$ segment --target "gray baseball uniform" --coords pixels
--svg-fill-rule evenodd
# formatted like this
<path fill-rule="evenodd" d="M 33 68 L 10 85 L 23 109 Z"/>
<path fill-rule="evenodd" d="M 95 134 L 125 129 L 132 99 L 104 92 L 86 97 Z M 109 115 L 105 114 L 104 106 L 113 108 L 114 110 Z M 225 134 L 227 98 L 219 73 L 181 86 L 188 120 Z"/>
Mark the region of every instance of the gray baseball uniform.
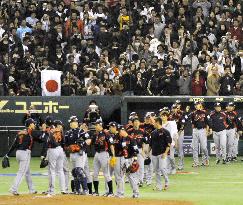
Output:
<path fill-rule="evenodd" d="M 168 121 L 168 122 L 162 125 L 164 129 L 168 130 L 172 139 L 172 142 L 170 148 L 170 153 L 168 157 L 167 158 L 167 173 L 174 174 L 176 173 L 176 165 L 174 153 L 175 153 L 175 143 L 178 139 L 178 134 L 177 125 L 175 121 Z"/>
<path fill-rule="evenodd" d="M 69 165 L 68 160 L 66 156 L 66 154 L 63 150 L 63 158 L 64 156 L 63 164 L 63 168 L 65 179 L 65 192 L 68 192 L 69 188 Z"/>
<path fill-rule="evenodd" d="M 20 185 L 22 181 L 24 176 L 25 176 L 28 187 L 30 193 L 35 193 L 31 177 L 30 168 L 31 151 L 33 144 L 33 139 L 31 135 L 31 130 L 23 130 L 18 133 L 16 137 L 14 142 L 10 148 L 7 154 L 8 156 L 13 150 L 17 149 L 16 154 L 16 159 L 18 163 L 19 167 L 19 169 L 17 173 L 17 175 L 12 186 L 10 190 L 13 194 L 17 194 L 19 186 Z"/>
<path fill-rule="evenodd" d="M 199 144 L 200 142 L 200 146 L 202 155 L 202 161 L 204 164 L 209 157 L 208 156 L 207 142 L 207 138 L 206 129 L 198 129 L 194 128 L 193 131 L 192 135 L 193 139 L 192 140 L 193 156 L 193 160 L 195 165 L 199 165 L 199 159 L 198 155 L 199 151 Z"/>
<path fill-rule="evenodd" d="M 64 165 L 64 159 L 63 150 L 61 146 L 59 146 L 55 148 L 49 148 L 47 152 L 48 167 L 49 185 L 49 194 L 53 194 L 55 190 L 55 183 L 56 173 L 58 174 L 59 180 L 59 184 L 61 192 L 65 192 L 65 181 L 63 163 Z"/>
<path fill-rule="evenodd" d="M 226 130 L 221 130 L 223 131 L 217 132 L 213 131 L 213 138 L 215 143 L 216 155 L 217 160 L 220 160 L 222 158 L 224 160 L 226 160 L 226 143 L 227 141 Z"/>
<path fill-rule="evenodd" d="M 109 134 L 109 133 L 102 130 L 96 134 L 92 140 L 92 144 L 94 144 L 95 149 L 96 153 L 95 154 L 93 163 L 94 165 L 93 182 L 95 190 L 95 194 L 98 195 L 99 193 L 99 181 L 98 177 L 100 169 L 102 169 L 103 174 L 105 178 L 105 183 L 106 181 L 109 190 L 107 194 L 107 197 L 109 194 L 113 194 L 113 192 L 112 179 L 110 174 L 109 163 L 110 157 L 108 151 L 109 151 L 109 147 L 113 144 L 113 139 Z"/>
<path fill-rule="evenodd" d="M 16 155 L 16 159 L 19 165 L 19 169 L 18 170 L 17 175 L 11 188 L 11 191 L 16 192 L 18 191 L 19 186 L 22 182 L 24 175 L 28 186 L 28 188 L 30 193 L 34 193 L 35 190 L 34 189 L 33 185 L 30 171 L 30 167 L 31 151 L 29 150 L 17 150 Z"/>
<path fill-rule="evenodd" d="M 169 180 L 167 172 L 167 158 L 163 159 L 162 160 L 162 155 L 153 156 L 152 154 L 152 158 L 153 168 L 155 172 L 156 178 L 156 187 L 158 190 L 162 190 L 163 186 L 162 185 L 162 179 L 161 181 L 162 176 L 160 175 L 163 175 L 165 181 L 165 185 L 169 186 Z"/>
<path fill-rule="evenodd" d="M 207 139 L 207 135 L 206 130 L 207 126 L 209 126 L 209 120 L 210 118 L 206 111 L 198 109 L 191 113 L 191 118 L 193 130 L 192 133 L 192 138 L 193 136 L 192 143 L 194 167 L 199 165 L 199 160 L 198 156 L 199 152 L 199 144 L 200 142 L 200 146 L 202 155 L 202 163 L 206 165 L 208 161 Z"/>
<path fill-rule="evenodd" d="M 219 160 L 222 158 L 224 162 L 224 164 L 227 156 L 226 153 L 226 145 L 227 141 L 226 128 L 228 127 L 227 120 L 228 122 L 228 118 L 224 111 L 216 111 L 216 110 L 212 112 L 210 116 L 211 120 L 211 125 L 213 132 L 213 136 L 215 144 L 216 153 L 216 157 L 218 161 Z"/>
<path fill-rule="evenodd" d="M 58 174 L 59 180 L 60 191 L 63 193 L 65 192 L 65 186 L 64 165 L 64 153 L 63 149 L 60 144 L 62 144 L 64 139 L 63 138 L 62 132 L 60 129 L 56 128 L 51 129 L 50 127 L 50 130 L 45 134 L 47 134 L 46 141 L 44 144 L 44 149 L 47 149 L 46 159 L 49 161 L 48 166 L 49 186 L 48 193 L 50 194 L 54 194 L 55 190 L 55 183 L 56 173 Z"/>
<path fill-rule="evenodd" d="M 232 129 L 228 129 L 226 130 L 227 142 L 227 156 L 231 158 L 234 157 L 235 153 L 234 155 L 235 152 L 234 150 L 235 148 L 236 139 L 235 141 L 236 137 L 237 139 L 236 133 L 236 129 L 234 128 Z"/>
<path fill-rule="evenodd" d="M 178 141 L 178 159 L 179 157 L 178 164 L 178 169 L 183 169 L 184 167 L 184 152 L 183 148 L 184 134 L 184 130 L 178 133 L 179 134 Z"/>

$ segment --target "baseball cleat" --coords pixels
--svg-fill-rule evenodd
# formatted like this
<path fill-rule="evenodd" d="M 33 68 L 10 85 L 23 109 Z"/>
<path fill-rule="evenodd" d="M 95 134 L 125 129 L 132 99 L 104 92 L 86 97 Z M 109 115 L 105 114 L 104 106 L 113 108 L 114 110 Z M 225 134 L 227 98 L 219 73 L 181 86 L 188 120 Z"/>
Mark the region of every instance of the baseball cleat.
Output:
<path fill-rule="evenodd" d="M 199 164 L 194 163 L 193 162 L 192 167 L 197 168 L 195 167 L 199 167 Z"/>
<path fill-rule="evenodd" d="M 232 157 L 232 161 L 236 162 L 237 161 L 237 157 Z"/>
<path fill-rule="evenodd" d="M 168 190 L 169 186 L 167 185 L 165 185 L 163 189 L 164 191 Z"/>
<path fill-rule="evenodd" d="M 61 192 L 62 195 L 67 195 L 69 193 L 65 192 Z"/>
<path fill-rule="evenodd" d="M 146 184 L 147 186 L 151 186 L 153 184 L 150 182 L 146 182 Z"/>
<path fill-rule="evenodd" d="M 109 193 L 105 196 L 108 197 L 114 197 L 114 194 L 113 193 Z"/>
<path fill-rule="evenodd" d="M 35 191 L 31 191 L 30 194 L 37 194 L 39 192 Z"/>
<path fill-rule="evenodd" d="M 139 198 L 139 195 L 137 194 L 133 194 L 132 198 Z"/>
<path fill-rule="evenodd" d="M 9 190 L 11 191 L 9 191 L 12 195 L 17 196 L 21 195 L 16 191 Z"/>
<path fill-rule="evenodd" d="M 119 198 L 124 198 L 124 194 L 115 194 L 114 197 Z"/>
<path fill-rule="evenodd" d="M 160 188 L 156 186 L 156 187 L 153 188 L 153 191 L 162 191 L 162 188 Z"/>
<path fill-rule="evenodd" d="M 99 196 L 99 193 L 95 192 L 91 195 L 95 196 Z"/>
<path fill-rule="evenodd" d="M 216 159 L 216 164 L 219 164 L 220 163 L 220 159 L 218 159 L 217 161 Z"/>
<path fill-rule="evenodd" d="M 207 160 L 200 165 L 202 166 L 207 166 L 205 167 L 209 166 L 209 160 Z"/>
<path fill-rule="evenodd" d="M 222 164 L 228 164 L 227 160 L 225 159 L 223 159 Z"/>

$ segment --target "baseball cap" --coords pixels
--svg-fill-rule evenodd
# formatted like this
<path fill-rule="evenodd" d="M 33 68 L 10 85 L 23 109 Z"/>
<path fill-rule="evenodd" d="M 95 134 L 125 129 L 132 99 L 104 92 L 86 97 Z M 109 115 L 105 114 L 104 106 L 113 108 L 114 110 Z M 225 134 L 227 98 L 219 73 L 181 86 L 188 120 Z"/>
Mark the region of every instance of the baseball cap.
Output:
<path fill-rule="evenodd" d="M 54 124 L 54 121 L 52 117 L 51 116 L 47 116 L 45 120 L 45 124 L 50 127 L 51 126 Z"/>
<path fill-rule="evenodd" d="M 235 107 L 235 104 L 232 102 L 230 102 L 226 105 L 229 106 Z"/>
<path fill-rule="evenodd" d="M 54 120 L 54 124 L 55 126 L 59 125 L 63 126 L 63 122 L 60 120 Z"/>
<path fill-rule="evenodd" d="M 70 123 L 74 122 L 78 122 L 78 120 L 77 116 L 71 116 L 68 121 Z"/>
<path fill-rule="evenodd" d="M 151 112 L 148 112 L 145 114 L 145 118 L 147 118 L 151 117 Z"/>
<path fill-rule="evenodd" d="M 177 104 L 173 104 L 171 108 L 173 109 L 177 108 Z"/>
<path fill-rule="evenodd" d="M 176 100 L 175 104 L 179 105 L 180 103 L 181 105 L 181 101 L 180 100 Z"/>
<path fill-rule="evenodd" d="M 170 113 L 170 109 L 168 107 L 164 107 L 160 109 L 159 112 L 160 113 Z"/>
<path fill-rule="evenodd" d="M 31 118 L 28 118 L 25 122 L 25 127 L 29 127 L 30 124 L 34 123 L 35 125 L 35 121 Z"/>
<path fill-rule="evenodd" d="M 193 105 L 198 105 L 203 103 L 201 101 L 197 101 L 193 103 L 195 104 Z"/>
<path fill-rule="evenodd" d="M 216 102 L 215 104 L 214 102 L 214 107 L 221 107 L 221 103 L 220 102 Z"/>
<path fill-rule="evenodd" d="M 126 128 L 122 125 L 118 125 L 119 132 L 121 130 L 125 130 L 126 132 Z"/>
<path fill-rule="evenodd" d="M 95 122 L 94 121 L 94 125 L 101 124 L 99 125 L 103 125 L 103 123 L 100 119 L 98 120 Z"/>
<path fill-rule="evenodd" d="M 129 116 L 136 116 L 138 114 L 135 112 L 131 112 Z"/>
<path fill-rule="evenodd" d="M 110 122 L 108 125 L 108 127 L 112 126 L 113 127 L 118 127 L 118 124 L 115 122 Z"/>

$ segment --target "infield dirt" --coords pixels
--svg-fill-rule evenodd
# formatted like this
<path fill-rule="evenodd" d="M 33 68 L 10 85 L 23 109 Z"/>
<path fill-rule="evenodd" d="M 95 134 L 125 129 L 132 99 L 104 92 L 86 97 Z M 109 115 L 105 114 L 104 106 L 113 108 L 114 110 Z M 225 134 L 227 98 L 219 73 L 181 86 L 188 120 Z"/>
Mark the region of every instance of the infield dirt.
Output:
<path fill-rule="evenodd" d="M 64 195 L 59 195 L 48 197 L 49 196 L 37 195 L 21 195 L 19 196 L 0 196 L 0 205 L 193 205 L 193 203 L 192 202 L 182 201 L 175 201 L 173 200 L 169 201 L 142 199 L 117 198 L 98 197 L 86 196 Z"/>

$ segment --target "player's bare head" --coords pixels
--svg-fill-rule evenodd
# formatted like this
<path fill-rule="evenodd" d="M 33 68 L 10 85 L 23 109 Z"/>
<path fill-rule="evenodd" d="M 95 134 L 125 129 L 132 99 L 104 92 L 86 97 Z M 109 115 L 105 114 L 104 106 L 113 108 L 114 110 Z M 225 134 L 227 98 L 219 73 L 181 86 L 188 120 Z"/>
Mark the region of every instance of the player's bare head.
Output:
<path fill-rule="evenodd" d="M 156 128 L 160 128 L 162 125 L 162 119 L 160 117 L 156 117 L 155 120 L 154 127 Z"/>

